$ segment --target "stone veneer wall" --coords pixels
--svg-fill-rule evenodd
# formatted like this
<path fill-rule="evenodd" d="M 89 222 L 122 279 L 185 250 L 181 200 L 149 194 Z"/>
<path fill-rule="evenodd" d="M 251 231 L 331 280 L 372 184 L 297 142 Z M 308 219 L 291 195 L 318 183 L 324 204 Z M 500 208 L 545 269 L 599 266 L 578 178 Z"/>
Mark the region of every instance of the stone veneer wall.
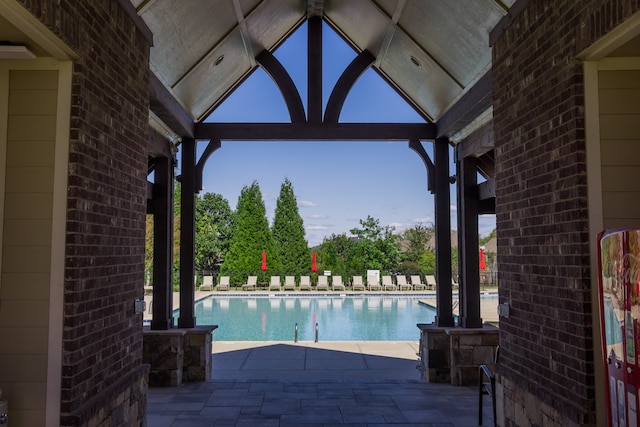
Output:
<path fill-rule="evenodd" d="M 497 377 L 501 407 L 498 411 L 498 423 L 503 426 L 552 425 L 572 426 L 596 424 L 593 338 L 589 246 L 583 69 L 576 55 L 639 9 L 638 0 L 538 0 L 528 2 L 521 14 L 512 17 L 511 24 L 493 45 L 493 92 L 496 169 L 496 200 L 500 301 L 510 303 L 510 316 L 500 320 L 500 358 Z"/>
<path fill-rule="evenodd" d="M 142 314 L 134 314 L 134 299 L 143 297 L 143 273 L 144 265 L 149 94 L 149 44 L 117 0 L 86 1 L 66 0 L 17 0 L 79 55 L 73 66 L 71 125 L 69 156 L 67 236 L 65 271 L 65 292 L 62 381 L 61 388 L 61 425 L 83 425 L 90 420 L 98 425 L 103 421 L 117 419 L 109 425 L 141 425 L 145 419 L 146 385 L 142 363 Z M 130 409 L 122 407 L 123 418 L 109 411 L 121 397 L 129 396 Z"/>

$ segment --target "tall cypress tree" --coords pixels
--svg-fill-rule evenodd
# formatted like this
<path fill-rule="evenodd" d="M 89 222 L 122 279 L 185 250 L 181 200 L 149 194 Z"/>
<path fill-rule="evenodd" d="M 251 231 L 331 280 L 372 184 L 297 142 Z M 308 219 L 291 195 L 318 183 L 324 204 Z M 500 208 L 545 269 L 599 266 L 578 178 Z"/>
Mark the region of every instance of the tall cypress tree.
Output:
<path fill-rule="evenodd" d="M 293 275 L 297 276 L 305 273 L 309 273 L 311 266 L 311 259 L 308 244 L 305 238 L 305 232 L 302 218 L 299 213 L 296 199 L 293 188 L 292 183 L 286 178 L 281 187 L 274 216 L 274 220 L 272 230 L 274 240 L 276 244 L 277 257 L 280 261 L 284 275 Z"/>
<path fill-rule="evenodd" d="M 278 270 L 280 266 L 268 255 L 274 253 L 274 244 L 273 239 L 266 216 L 266 210 L 258 183 L 254 181 L 251 186 L 244 186 L 239 197 L 235 214 L 235 222 L 229 248 L 221 269 L 221 274 L 230 275 L 233 283 L 244 281 L 248 275 L 261 275 L 262 255 L 263 250 L 267 252 L 268 270 Z"/>

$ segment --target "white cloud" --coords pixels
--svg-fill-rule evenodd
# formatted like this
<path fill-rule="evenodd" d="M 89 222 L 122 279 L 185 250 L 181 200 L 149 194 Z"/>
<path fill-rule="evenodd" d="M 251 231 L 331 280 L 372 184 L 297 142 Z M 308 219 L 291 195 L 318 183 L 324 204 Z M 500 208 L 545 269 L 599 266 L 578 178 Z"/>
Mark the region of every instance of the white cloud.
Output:
<path fill-rule="evenodd" d="M 315 215 L 311 215 L 307 216 L 308 219 L 315 220 L 320 220 L 329 219 L 329 216 L 324 214 L 313 214 Z"/>
<path fill-rule="evenodd" d="M 317 203 L 310 201 L 299 201 L 298 204 L 299 207 L 314 207 L 318 206 Z"/>
<path fill-rule="evenodd" d="M 330 226 L 322 225 L 314 225 L 310 226 L 305 226 L 305 229 L 308 230 L 317 230 L 322 231 L 329 230 L 330 228 Z"/>
<path fill-rule="evenodd" d="M 453 211 L 457 211 L 457 205 L 452 204 L 451 206 L 450 204 L 450 210 Z"/>

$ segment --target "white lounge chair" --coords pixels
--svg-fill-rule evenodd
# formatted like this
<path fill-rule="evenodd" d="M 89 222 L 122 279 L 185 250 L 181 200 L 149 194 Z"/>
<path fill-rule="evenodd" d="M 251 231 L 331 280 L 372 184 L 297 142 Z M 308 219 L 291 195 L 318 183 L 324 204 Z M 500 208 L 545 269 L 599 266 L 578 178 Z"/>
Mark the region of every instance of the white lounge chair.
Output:
<path fill-rule="evenodd" d="M 285 276 L 285 282 L 283 288 L 286 292 L 286 290 L 291 290 L 295 291 L 296 287 L 295 278 L 294 276 Z"/>
<path fill-rule="evenodd" d="M 369 291 L 380 290 L 382 289 L 377 276 L 373 275 L 369 275 L 371 276 L 367 276 L 367 286 Z"/>
<path fill-rule="evenodd" d="M 282 290 L 282 286 L 280 280 L 280 276 L 271 276 L 269 288 L 269 291 L 276 290 L 276 291 L 280 291 Z"/>
<path fill-rule="evenodd" d="M 243 290 L 256 290 L 257 282 L 257 276 L 249 276 L 247 279 L 247 281 L 242 287 Z"/>
<path fill-rule="evenodd" d="M 305 290 L 311 290 L 311 285 L 310 276 L 301 276 L 300 279 L 300 284 L 299 289 L 300 291 Z"/>
<path fill-rule="evenodd" d="M 203 282 L 198 290 L 203 291 L 213 291 L 214 284 L 213 281 L 213 276 L 209 275 L 203 277 Z"/>
<path fill-rule="evenodd" d="M 230 276 L 220 276 L 218 285 L 215 286 L 215 290 L 220 291 L 229 291 L 230 289 Z"/>
<path fill-rule="evenodd" d="M 430 289 L 435 289 L 437 285 L 436 279 L 435 276 L 431 275 L 427 275 L 425 276 L 427 288 Z"/>
<path fill-rule="evenodd" d="M 409 290 L 409 291 L 413 289 L 411 284 L 408 283 L 405 275 L 400 275 L 396 276 L 396 281 L 398 288 L 400 291 L 405 290 Z"/>
<path fill-rule="evenodd" d="M 386 291 L 390 290 L 394 292 L 397 288 L 395 284 L 393 284 L 392 277 L 388 275 L 386 275 L 382 277 L 382 282 L 383 290 Z"/>
<path fill-rule="evenodd" d="M 345 287 L 342 280 L 342 276 L 336 275 L 337 276 L 332 276 L 332 290 L 335 291 L 345 291 Z"/>
<path fill-rule="evenodd" d="M 420 275 L 412 275 L 411 278 L 411 286 L 412 284 L 414 290 L 426 290 L 427 286 L 423 283 L 422 283 Z"/>
<path fill-rule="evenodd" d="M 322 276 L 318 276 L 317 287 L 316 285 L 316 290 L 321 291 L 321 290 L 328 291 L 328 277 L 323 275 Z"/>
<path fill-rule="evenodd" d="M 364 291 L 365 289 L 363 282 L 362 276 L 353 276 L 352 283 L 352 290 L 355 291 Z"/>

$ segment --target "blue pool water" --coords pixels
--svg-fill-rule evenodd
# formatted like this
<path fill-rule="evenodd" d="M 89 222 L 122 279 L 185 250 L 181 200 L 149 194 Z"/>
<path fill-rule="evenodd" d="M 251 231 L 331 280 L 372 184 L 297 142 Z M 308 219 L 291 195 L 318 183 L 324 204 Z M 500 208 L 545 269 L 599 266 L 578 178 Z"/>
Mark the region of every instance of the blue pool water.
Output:
<path fill-rule="evenodd" d="M 197 324 L 215 324 L 220 326 L 213 334 L 214 341 L 293 341 L 295 334 L 295 324 L 298 323 L 298 336 L 300 341 L 313 341 L 315 337 L 315 324 L 318 323 L 319 341 L 357 341 L 361 340 L 382 341 L 419 341 L 418 323 L 430 323 L 434 321 L 436 313 L 434 308 L 418 303 L 419 299 L 425 297 L 411 296 L 407 297 L 382 295 L 368 296 L 278 296 L 271 295 L 255 296 L 249 297 L 225 296 L 210 296 L 196 302 L 195 313 Z"/>

